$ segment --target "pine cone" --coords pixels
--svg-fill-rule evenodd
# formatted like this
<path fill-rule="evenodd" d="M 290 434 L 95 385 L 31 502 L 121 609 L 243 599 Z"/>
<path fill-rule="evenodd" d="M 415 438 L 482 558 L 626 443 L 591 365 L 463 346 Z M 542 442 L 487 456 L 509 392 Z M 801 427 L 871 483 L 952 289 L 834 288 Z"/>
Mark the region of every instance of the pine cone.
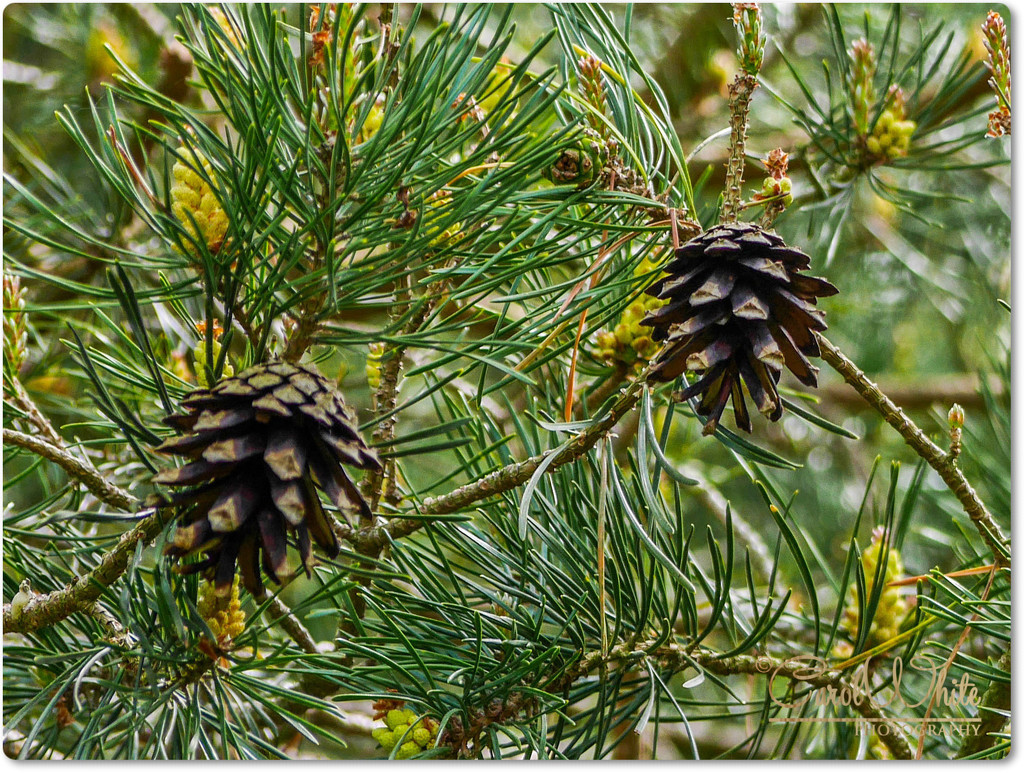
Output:
<path fill-rule="evenodd" d="M 686 371 L 700 372 L 700 377 L 677 397 L 683 401 L 701 395 L 697 413 L 708 418 L 703 434 L 712 434 L 731 395 L 737 426 L 750 433 L 752 427 L 740 384 L 744 384 L 759 412 L 776 422 L 784 410 L 776 388 L 784 364 L 804 385 L 817 386 L 817 370 L 807 358 L 821 354 L 813 331 L 825 331 L 824 312 L 816 308 L 817 298 L 834 295 L 839 291 L 825 280 L 799 273 L 809 267 L 810 257 L 787 246 L 779 236 L 750 223 L 729 223 L 714 227 L 680 247 L 666 269 L 667 273 L 646 291 L 667 303 L 649 313 L 641 323 L 653 327 L 652 339 L 667 342 L 648 377 L 655 382 L 671 381 Z"/>
<path fill-rule="evenodd" d="M 205 559 L 179 569 L 187 574 L 203 571 L 214 580 L 217 596 L 228 596 L 238 562 L 245 587 L 258 598 L 264 592 L 260 565 L 276 583 L 286 564 L 286 532 L 294 531 L 304 567 L 308 575 L 313 541 L 332 558 L 340 552 L 337 539 L 323 511 L 317 488 L 342 512 L 371 513 L 342 466 L 380 470 L 380 462 L 357 434 L 352 413 L 332 385 L 312 368 L 279 362 L 252 367 L 210 389 L 195 390 L 183 402 L 186 413 L 169 416 L 164 423 L 187 434 L 164 442 L 156 450 L 190 459 L 183 467 L 158 473 L 153 482 L 186 489 L 163 499 L 162 505 L 179 508 L 179 527 L 164 553 L 176 558 L 204 553 Z"/>

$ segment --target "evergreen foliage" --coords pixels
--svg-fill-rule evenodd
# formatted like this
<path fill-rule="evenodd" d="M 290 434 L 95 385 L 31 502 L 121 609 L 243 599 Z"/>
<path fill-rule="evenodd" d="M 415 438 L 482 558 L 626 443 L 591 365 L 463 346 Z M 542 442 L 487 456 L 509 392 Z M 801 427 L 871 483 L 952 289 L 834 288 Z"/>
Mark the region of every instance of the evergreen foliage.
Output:
<path fill-rule="evenodd" d="M 818 758 L 1004 756 L 1009 752 L 1010 445 L 1008 137 L 987 136 L 992 108 L 1009 134 L 1009 53 L 980 8 L 877 6 L 802 8 L 726 6 L 616 6 L 582 5 L 14 5 L 5 10 L 4 241 L 4 753 L 29 759 L 368 758 Z M 251 545 L 242 579 L 181 570 L 176 530 L 162 481 L 184 482 L 159 447 L 192 449 L 181 416 L 227 379 L 263 396 L 253 377 L 278 360 L 299 364 L 352 409 L 336 422 L 365 463 L 339 470 L 315 422 L 289 427 L 289 449 L 320 449 L 300 492 L 322 549 L 312 553 L 304 525 L 262 537 L 277 583 L 262 584 Z M 800 351 L 822 354 L 821 393 L 806 392 L 779 366 L 757 377 L 778 392 L 777 425 L 747 421 L 739 375 L 709 422 L 691 371 L 649 381 L 661 343 L 636 321 L 670 314 L 644 295 L 688 240 L 735 219 L 758 223 L 813 259 L 809 299 L 828 311 L 828 331 L 855 360 L 805 325 Z M 886 390 L 891 375 L 940 377 L 939 394 Z M 940 701 L 937 687 L 969 680 L 977 701 Z M 704 34 L 665 47 L 665 19 Z M 678 59 L 667 77 L 654 59 L 663 47 Z M 863 699 L 851 707 L 821 698 L 845 690 Z M 945 379 L 951 370 L 978 376 L 965 390 Z M 809 674 L 799 658 L 825 657 L 829 668 Z"/>

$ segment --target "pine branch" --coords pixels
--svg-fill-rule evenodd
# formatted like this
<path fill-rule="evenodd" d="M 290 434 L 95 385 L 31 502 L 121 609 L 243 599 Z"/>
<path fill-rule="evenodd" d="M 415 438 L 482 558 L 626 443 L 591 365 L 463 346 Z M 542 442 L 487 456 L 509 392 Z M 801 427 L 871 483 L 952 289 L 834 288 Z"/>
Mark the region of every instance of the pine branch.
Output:
<path fill-rule="evenodd" d="M 738 73 L 729 88 L 730 100 L 730 120 L 731 134 L 726 172 L 725 196 L 721 216 L 721 222 L 732 222 L 736 220 L 738 212 L 741 207 L 743 174 L 745 161 L 745 146 L 750 102 L 757 84 L 756 76 L 745 73 Z"/>
<path fill-rule="evenodd" d="M 397 343 L 386 348 L 380 371 L 380 383 L 374 397 L 374 407 L 379 419 L 372 436 L 373 445 L 379 447 L 388 445 L 393 441 L 397 417 L 395 413 L 402 361 L 407 348 L 405 344 Z M 388 481 L 389 488 L 394 486 L 395 464 L 393 459 L 388 459 L 381 470 L 369 470 L 360 484 L 361 493 L 368 503 L 371 511 L 376 509 L 380 500 L 384 481 Z M 402 329 L 402 335 L 408 335 L 417 332 L 430 314 L 443 291 L 443 286 L 432 296 L 419 299 L 418 305 L 411 318 Z"/>
<path fill-rule="evenodd" d="M 910 447 L 936 471 L 960 502 L 981 536 L 992 551 L 996 562 L 1006 566 L 1010 565 L 1008 542 L 985 505 L 951 457 L 925 435 L 923 431 L 850 360 L 822 335 L 818 334 L 817 339 L 820 346 L 822 358 L 840 374 L 883 419 L 899 433 Z"/>
<path fill-rule="evenodd" d="M 605 656 L 598 650 L 587 653 L 554 684 L 547 688 L 549 692 L 559 693 L 579 679 L 610 663 L 622 661 L 652 661 L 666 671 L 677 671 L 695 665 L 719 676 L 728 676 L 742 674 L 754 676 L 778 676 L 816 688 L 848 692 L 853 698 L 849 706 L 863 717 L 876 720 L 887 728 L 887 734 L 878 733 L 879 737 L 897 759 L 914 759 L 907 737 L 896 723 L 888 719 L 872 698 L 842 676 L 840 672 L 809 667 L 807 663 L 783 660 L 764 655 L 740 655 L 724 658 L 714 651 L 703 649 L 689 651 L 681 644 L 673 643 L 657 646 L 657 642 L 646 642 L 635 645 L 627 642 L 616 646 Z"/>
<path fill-rule="evenodd" d="M 644 383 L 645 372 L 627 387 L 605 416 L 577 435 L 575 441 L 560 451 L 551 449 L 524 461 L 511 464 L 493 472 L 474 482 L 460 487 L 447 494 L 425 499 L 418 509 L 421 515 L 437 515 L 458 512 L 475 502 L 515 488 L 529 481 L 540 465 L 552 454 L 558 454 L 546 469 L 550 472 L 583 456 L 597 444 L 639 400 Z M 419 519 L 398 518 L 385 525 L 361 529 L 357 532 L 343 532 L 338 535 L 353 544 L 360 553 L 368 554 L 391 541 L 412 534 L 426 523 Z"/>
<path fill-rule="evenodd" d="M 319 321 L 318 314 L 310 309 L 303 308 L 296 326 L 288 338 L 286 347 L 282 355 L 283 359 L 289 362 L 298 362 L 314 340 L 316 331 L 319 327 Z"/>
<path fill-rule="evenodd" d="M 90 462 L 81 460 L 66 450 L 42 439 L 4 427 L 2 438 L 4 442 L 32 452 L 57 464 L 72 478 L 80 482 L 98 499 L 120 510 L 134 512 L 140 502 L 134 496 L 106 480 L 103 476 Z"/>
<path fill-rule="evenodd" d="M 319 654 L 320 652 L 315 641 L 304 625 L 280 599 L 266 594 L 263 600 L 270 599 L 270 603 L 267 609 L 275 618 L 274 622 L 281 626 L 302 650 L 308 654 Z"/>
<path fill-rule="evenodd" d="M 13 392 L 13 399 L 16 404 L 26 415 L 31 424 L 44 435 L 46 440 L 54 446 L 63 447 L 63 440 L 46 417 L 41 412 L 29 395 L 17 377 L 13 377 L 7 382 Z"/>
<path fill-rule="evenodd" d="M 13 613 L 11 604 L 3 605 L 3 629 L 5 633 L 28 633 L 61 621 L 77 612 L 91 612 L 94 604 L 104 591 L 123 574 L 138 544 L 146 544 L 158 534 L 164 525 L 162 514 L 158 511 L 143 520 L 121 537 L 116 546 L 105 554 L 98 565 L 86 575 L 75 580 L 63 589 L 32 598 L 17 614 Z"/>

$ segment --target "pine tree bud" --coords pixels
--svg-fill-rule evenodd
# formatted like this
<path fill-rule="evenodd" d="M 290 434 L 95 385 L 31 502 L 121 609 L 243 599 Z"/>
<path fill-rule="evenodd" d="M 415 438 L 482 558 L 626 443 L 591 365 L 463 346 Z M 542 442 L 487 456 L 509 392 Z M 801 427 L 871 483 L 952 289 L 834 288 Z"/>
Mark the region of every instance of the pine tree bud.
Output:
<path fill-rule="evenodd" d="M 592 129 L 601 137 L 607 139 L 610 135 L 608 127 L 599 117 L 607 114 L 606 105 L 607 100 L 604 87 L 601 61 L 593 55 L 588 54 L 580 58 L 577 62 L 577 67 L 579 71 L 579 90 L 584 100 L 593 110 L 587 112 L 586 118 Z"/>
<path fill-rule="evenodd" d="M 567 184 L 576 184 L 578 188 L 584 188 L 591 184 L 595 177 L 595 165 L 592 156 L 580 147 L 575 147 L 564 150 L 554 164 L 544 171 L 544 177 L 556 185 Z"/>
<path fill-rule="evenodd" d="M 987 137 L 998 137 L 1011 134 L 1011 74 L 1009 42 L 1005 25 L 1000 15 L 994 11 L 990 11 L 981 29 L 985 39 L 985 47 L 988 53 L 985 65 L 992 75 L 988 83 L 995 93 L 997 100 L 997 109 L 989 114 Z"/>
<path fill-rule="evenodd" d="M 403 702 L 387 699 L 373 705 L 378 711 L 374 718 L 382 718 L 386 726 L 375 728 L 370 735 L 379 743 L 383 750 L 389 753 L 401 742 L 398 750 L 395 754 L 396 759 L 408 759 L 426 750 L 434 748 L 436 744 L 438 725 L 433 719 L 426 717 L 416 721 L 416 712 L 403 708 Z"/>
<path fill-rule="evenodd" d="M 385 347 L 384 342 L 377 342 L 369 344 L 369 351 L 366 359 L 365 372 L 369 388 L 374 391 L 378 389 L 380 385 L 381 375 L 381 362 Z"/>
<path fill-rule="evenodd" d="M 11 619 L 15 622 L 19 619 L 24 609 L 32 598 L 33 594 L 30 581 L 27 577 L 20 582 L 19 589 L 12 599 L 11 604 Z"/>
<path fill-rule="evenodd" d="M 903 107 L 899 105 L 895 105 L 882 112 L 875 124 L 872 134 L 866 138 L 865 143 L 869 163 L 892 160 L 907 155 L 910 145 L 910 139 L 916 128 L 915 122 L 902 117 Z"/>
<path fill-rule="evenodd" d="M 890 545 L 886 559 L 885 572 L 881 581 L 883 586 L 866 641 L 866 648 L 870 649 L 894 638 L 898 635 L 901 623 L 908 611 L 908 605 L 897 587 L 889 585 L 904 573 L 900 552 Z M 861 563 L 865 580 L 865 606 L 873 593 L 873 589 L 885 535 L 884 530 L 880 527 L 873 531 L 871 544 L 861 553 Z M 855 582 L 850 587 L 849 601 L 844 616 L 847 629 L 851 636 L 857 633 L 859 617 L 858 589 Z"/>
<path fill-rule="evenodd" d="M 851 66 L 848 85 L 850 90 L 854 125 L 858 134 L 862 136 L 868 134 L 870 109 L 875 100 L 874 79 L 876 64 L 874 47 L 866 39 L 862 38 L 853 42 L 849 54 Z"/>
<path fill-rule="evenodd" d="M 217 181 L 211 163 L 200 153 L 182 145 L 178 147 L 178 153 L 182 158 L 175 162 L 172 169 L 174 184 L 171 190 L 171 209 L 193 242 L 204 242 L 210 252 L 215 253 L 222 247 L 230 222 L 220 202 L 216 190 Z M 196 247 L 192 243 L 188 250 L 195 253 Z"/>
<path fill-rule="evenodd" d="M 748 75 L 757 76 L 762 64 L 766 40 L 763 30 L 763 18 L 759 3 L 753 2 L 736 2 L 732 4 L 734 26 L 740 37 L 739 56 L 742 68 Z"/>
<path fill-rule="evenodd" d="M 21 286 L 19 277 L 4 273 L 3 278 L 3 349 L 4 357 L 11 373 L 18 374 L 27 357 L 28 342 L 25 291 Z"/>
<path fill-rule="evenodd" d="M 228 648 L 233 640 L 245 630 L 246 617 L 241 608 L 239 593 L 239 576 L 235 575 L 227 601 L 224 605 L 217 595 L 213 583 L 204 580 L 200 585 L 197 609 L 217 640 L 217 645 L 223 649 Z"/>
<path fill-rule="evenodd" d="M 208 362 L 206 340 L 206 322 L 201 322 L 196 325 L 199 340 L 193 352 L 193 371 L 198 385 L 203 388 L 210 388 L 206 372 L 206 366 Z M 223 334 L 223 329 L 215 319 L 214 324 L 212 345 L 211 349 L 212 353 L 211 361 L 215 364 L 221 356 L 222 348 L 221 338 Z M 221 378 L 229 378 L 235 374 L 230 361 L 226 358 L 223 366 Z"/>
<path fill-rule="evenodd" d="M 964 428 L 965 414 L 963 408 L 955 402 L 948 412 L 948 422 L 951 430 Z"/>
<path fill-rule="evenodd" d="M 965 421 L 965 416 L 963 408 L 958 404 L 954 403 L 948 414 L 948 421 L 950 432 L 950 444 L 949 455 L 951 459 L 955 460 L 960 454 L 962 446 L 962 432 Z"/>
<path fill-rule="evenodd" d="M 664 301 L 645 295 L 633 301 L 622 313 L 618 322 L 613 329 L 600 331 L 595 336 L 591 353 L 597 359 L 609 365 L 623 365 L 637 369 L 642 369 L 658 350 L 659 346 L 651 337 L 651 330 L 641 323 L 649 312 L 664 305 Z M 634 271 L 634 277 L 639 278 L 638 285 L 649 281 L 649 275 L 657 270 L 657 266 L 649 259 L 645 258 Z"/>
<path fill-rule="evenodd" d="M 773 178 L 780 179 L 788 174 L 788 154 L 780 148 L 775 148 L 768 153 L 763 162 L 767 172 Z"/>

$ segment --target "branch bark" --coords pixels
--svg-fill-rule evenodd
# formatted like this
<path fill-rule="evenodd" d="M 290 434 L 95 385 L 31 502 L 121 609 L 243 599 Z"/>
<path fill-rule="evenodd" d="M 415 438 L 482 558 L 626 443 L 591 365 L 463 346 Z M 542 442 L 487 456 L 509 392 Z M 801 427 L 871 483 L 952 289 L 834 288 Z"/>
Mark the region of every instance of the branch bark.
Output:
<path fill-rule="evenodd" d="M 287 606 L 278 597 L 272 597 L 267 611 L 274 617 L 274 621 L 284 629 L 301 649 L 308 654 L 319 654 L 320 650 L 308 630 Z M 270 594 L 265 594 L 264 599 L 268 598 Z"/>
<path fill-rule="evenodd" d="M 726 180 L 721 218 L 722 223 L 735 221 L 741 205 L 743 173 L 745 162 L 745 145 L 750 102 L 757 84 L 757 77 L 746 73 L 738 73 L 729 88 L 730 102 L 730 119 L 731 135 L 729 147 L 729 156 L 726 168 Z"/>
<path fill-rule="evenodd" d="M 852 697 L 850 707 L 863 717 L 874 720 L 886 727 L 887 732 L 877 734 L 896 759 L 913 759 L 913 753 L 905 733 L 894 721 L 887 718 L 874 700 L 837 671 L 812 668 L 805 662 L 781 660 L 764 655 L 741 655 L 724 658 L 714 651 L 702 649 L 687 651 L 686 647 L 675 642 L 659 646 L 649 642 L 634 646 L 627 642 L 616 646 L 604 657 L 600 651 L 588 652 L 571 668 L 560 676 L 556 682 L 545 689 L 552 693 L 560 693 L 578 679 L 612 662 L 633 661 L 640 665 L 645 660 L 652 660 L 661 668 L 674 671 L 695 665 L 721 677 L 742 674 L 754 676 L 778 676 L 817 688 L 848 692 Z"/>
<path fill-rule="evenodd" d="M 145 544 L 154 538 L 163 527 L 164 521 L 159 511 L 139 522 L 134 528 L 122 535 L 115 547 L 105 554 L 98 565 L 85 576 L 77 579 L 62 589 L 33 598 L 16 614 L 12 612 L 11 604 L 3 604 L 3 629 L 5 633 L 28 633 L 63 620 L 75 613 L 82 611 L 90 613 L 93 605 L 103 592 L 123 574 L 133 553 L 139 543 Z"/>
<path fill-rule="evenodd" d="M 527 482 L 546 459 L 552 454 L 557 454 L 546 470 L 552 471 L 585 455 L 609 431 L 615 426 L 625 413 L 636 405 L 643 389 L 645 372 L 627 387 L 605 415 L 575 437 L 575 441 L 561 450 L 551 449 L 521 462 L 511 464 L 493 472 L 474 482 L 460 487 L 444 495 L 425 499 L 417 510 L 420 515 L 437 515 L 455 513 L 478 501 L 515 488 Z M 409 535 L 423 526 L 424 521 L 410 518 L 397 518 L 384 525 L 339 534 L 342 538 L 352 543 L 359 552 L 366 554 L 379 549 L 389 541 Z"/>
<path fill-rule="evenodd" d="M 57 464 L 72 478 L 82 483 L 97 498 L 117 509 L 132 512 L 138 507 L 139 500 L 127 492 L 106 480 L 103 476 L 90 462 L 81 460 L 66 450 L 40 438 L 10 429 L 4 427 L 2 435 L 3 442 L 11 444 L 32 452 Z"/>

